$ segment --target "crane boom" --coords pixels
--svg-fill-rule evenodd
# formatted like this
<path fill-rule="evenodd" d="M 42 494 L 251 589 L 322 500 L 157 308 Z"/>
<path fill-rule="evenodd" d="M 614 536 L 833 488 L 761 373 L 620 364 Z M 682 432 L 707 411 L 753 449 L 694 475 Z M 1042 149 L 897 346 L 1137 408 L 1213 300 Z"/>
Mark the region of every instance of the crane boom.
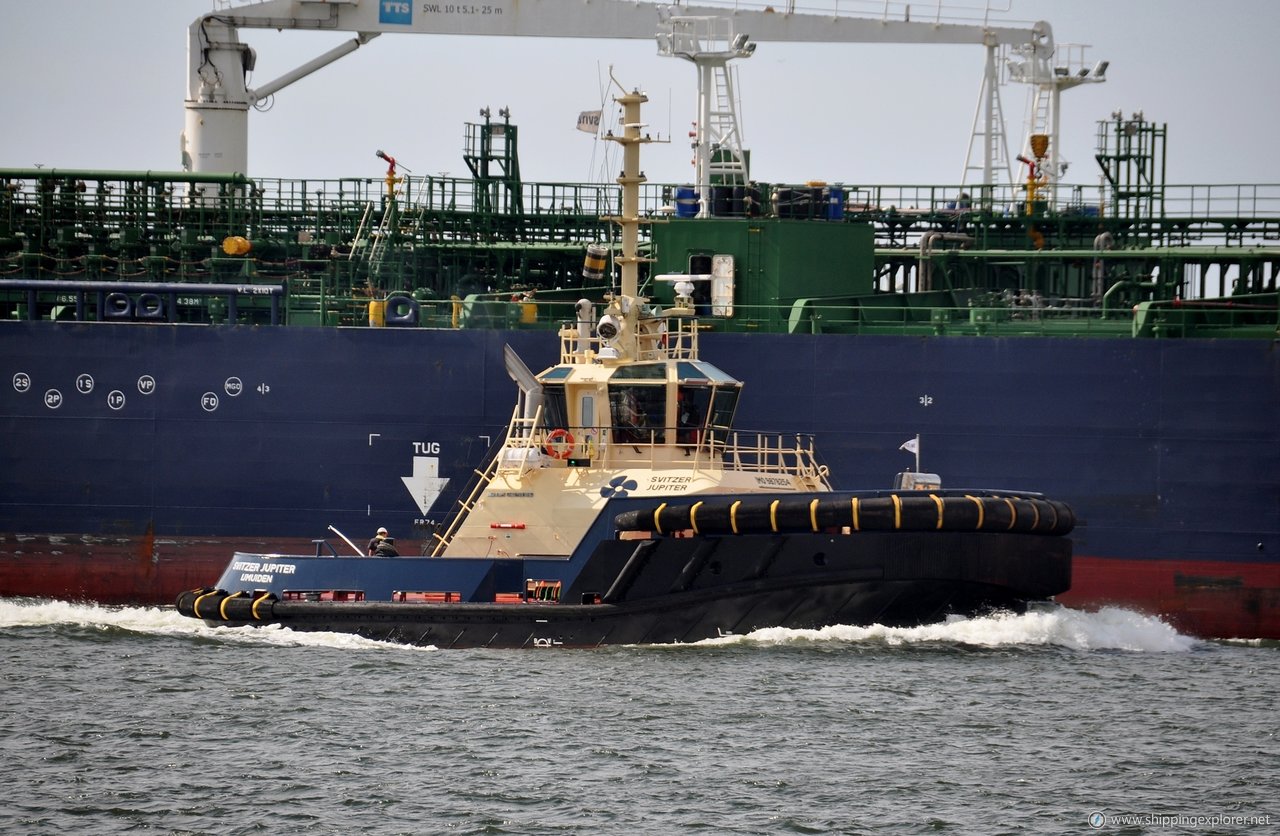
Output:
<path fill-rule="evenodd" d="M 1052 30 L 1044 21 L 1024 26 L 1004 26 L 905 19 L 871 18 L 831 12 L 776 12 L 771 4 L 744 4 L 699 6 L 624 0 L 496 0 L 457 3 L 445 0 L 379 0 L 371 3 L 352 0 L 266 0 L 201 17 L 192 27 L 211 19 L 230 27 L 389 33 L 651 39 L 660 9 L 684 16 L 732 16 L 739 31 L 749 31 L 754 41 L 898 43 L 997 44 L 1021 45 L 1033 41 L 1052 48 Z"/>
<path fill-rule="evenodd" d="M 1052 27 L 1043 21 L 1021 27 L 848 16 L 835 12 L 777 12 L 770 6 L 673 6 L 631 0 L 329 0 L 266 0 L 201 16 L 188 29 L 188 88 L 183 146 L 183 168 L 199 172 L 240 173 L 247 169 L 248 108 L 272 93 L 351 52 L 383 33 L 642 39 L 654 39 L 660 20 L 675 10 L 682 16 L 731 16 L 736 29 L 757 42 L 793 42 L 943 44 L 1017 45 L 1049 59 L 1053 51 Z M 356 37 L 258 89 L 249 89 L 244 81 L 257 59 L 250 47 L 239 40 L 238 31 L 247 28 L 355 32 Z"/>

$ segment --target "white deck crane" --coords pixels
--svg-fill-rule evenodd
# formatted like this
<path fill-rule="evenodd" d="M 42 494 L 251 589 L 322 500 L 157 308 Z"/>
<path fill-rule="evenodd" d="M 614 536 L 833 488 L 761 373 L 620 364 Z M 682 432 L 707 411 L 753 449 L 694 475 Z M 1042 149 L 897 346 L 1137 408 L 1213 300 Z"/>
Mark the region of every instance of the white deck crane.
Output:
<path fill-rule="evenodd" d="M 188 29 L 188 85 L 183 150 L 183 168 L 198 172 L 223 173 L 246 172 L 248 165 L 248 109 L 274 93 L 386 33 L 647 39 L 656 37 L 661 22 L 676 14 L 682 17 L 732 17 L 735 31 L 755 42 L 821 42 L 985 45 L 989 56 L 984 89 L 996 89 L 994 50 L 1003 46 L 1017 48 L 1036 78 L 1053 76 L 1054 43 L 1051 26 L 1044 22 L 1018 26 L 995 26 L 984 19 L 969 23 L 943 22 L 940 7 L 934 19 L 910 20 L 909 6 L 902 7 L 901 19 L 891 19 L 889 2 L 881 18 L 853 17 L 833 11 L 797 12 L 791 0 L 779 11 L 772 6 L 737 3 L 730 7 L 669 5 L 629 0 L 489 0 L 482 4 L 437 2 L 433 0 L 266 0 L 215 12 L 198 18 Z M 353 32 L 356 37 L 254 90 L 246 87 L 246 75 L 256 63 L 253 50 L 238 39 L 240 28 Z M 985 135 L 994 136 L 999 100 L 992 94 L 985 105 Z M 983 183 L 992 183 L 996 164 L 988 141 Z"/>

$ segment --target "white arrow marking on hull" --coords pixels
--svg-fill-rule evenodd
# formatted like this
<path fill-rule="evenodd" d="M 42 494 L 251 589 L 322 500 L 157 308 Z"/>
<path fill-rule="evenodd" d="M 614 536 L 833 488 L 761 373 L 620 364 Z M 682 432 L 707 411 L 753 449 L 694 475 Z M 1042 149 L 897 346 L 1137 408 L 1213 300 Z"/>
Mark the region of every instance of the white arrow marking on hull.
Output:
<path fill-rule="evenodd" d="M 415 456 L 413 460 L 413 475 L 401 477 L 406 487 L 412 495 L 422 514 L 426 514 L 439 497 L 450 479 L 439 477 L 439 457 L 425 457 Z"/>

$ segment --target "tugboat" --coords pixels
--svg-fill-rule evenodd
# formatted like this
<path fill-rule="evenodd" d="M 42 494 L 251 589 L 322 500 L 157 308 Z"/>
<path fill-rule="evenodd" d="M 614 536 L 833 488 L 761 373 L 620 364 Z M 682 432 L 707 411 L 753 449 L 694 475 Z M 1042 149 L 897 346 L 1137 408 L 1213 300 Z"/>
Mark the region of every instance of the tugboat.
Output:
<path fill-rule="evenodd" d="M 767 627 L 812 628 L 835 624 L 913 625 L 995 609 L 1019 610 L 1070 588 L 1073 515 L 1069 506 L 1029 492 L 948 490 L 924 474 L 902 474 L 895 490 L 834 492 L 810 438 L 739 434 L 731 424 L 743 383 L 700 357 L 692 275 L 657 277 L 675 282 L 676 305 L 657 311 L 638 292 L 639 162 L 642 92 L 617 95 L 623 114 L 623 134 L 609 137 L 623 146 L 620 285 L 597 320 L 592 302 L 579 302 L 576 321 L 560 329 L 560 363 L 535 376 L 509 348 L 505 363 L 520 392 L 504 441 L 420 557 L 343 557 L 321 540 L 314 555 L 235 554 L 216 586 L 184 592 L 176 601 L 179 612 L 214 625 L 281 625 L 295 630 L 348 632 L 375 639 L 443 647 L 539 647 L 688 642 Z M 607 250 L 589 248 L 585 269 L 600 270 Z"/>

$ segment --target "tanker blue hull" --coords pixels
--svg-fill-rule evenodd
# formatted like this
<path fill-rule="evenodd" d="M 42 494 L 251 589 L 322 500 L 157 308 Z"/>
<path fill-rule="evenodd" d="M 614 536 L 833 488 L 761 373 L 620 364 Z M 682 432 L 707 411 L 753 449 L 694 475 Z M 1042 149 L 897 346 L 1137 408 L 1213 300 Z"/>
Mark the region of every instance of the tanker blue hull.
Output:
<path fill-rule="evenodd" d="M 556 363 L 555 340 L 547 332 L 4 322 L 0 332 L 0 594 L 171 603 L 179 590 L 215 581 L 233 551 L 307 553 L 331 524 L 361 544 L 381 525 L 391 530 L 403 552 L 415 552 L 433 522 L 441 521 L 508 423 L 515 387 L 503 368 L 502 347 L 509 343 L 534 370 Z M 1075 604 L 1121 603 L 1161 612 L 1183 628 L 1206 635 L 1280 638 L 1280 353 L 1272 341 L 722 334 L 703 336 L 702 355 L 738 373 L 747 384 L 735 424 L 744 432 L 781 425 L 813 433 L 837 488 L 887 487 L 892 474 L 915 464 L 899 445 L 919 434 L 923 469 L 941 474 L 947 487 L 982 486 L 1038 490 L 1070 504 L 1077 512 L 1075 590 L 1060 599 Z"/>

